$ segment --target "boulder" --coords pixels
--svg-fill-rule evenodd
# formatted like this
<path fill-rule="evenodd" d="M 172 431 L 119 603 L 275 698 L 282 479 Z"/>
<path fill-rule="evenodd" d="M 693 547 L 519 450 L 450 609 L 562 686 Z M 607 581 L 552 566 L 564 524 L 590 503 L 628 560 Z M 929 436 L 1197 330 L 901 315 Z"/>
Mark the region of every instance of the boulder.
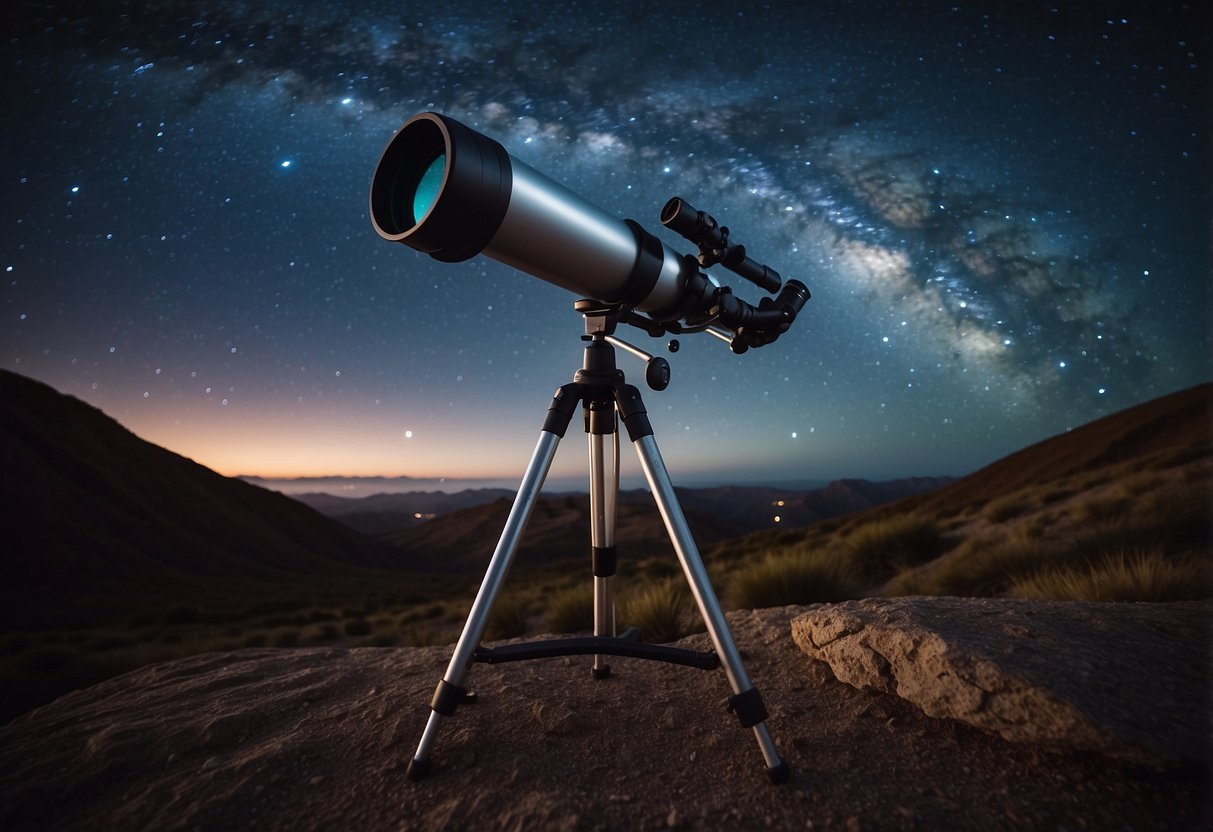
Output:
<path fill-rule="evenodd" d="M 956 719 L 997 734 L 1008 740 L 1067 750 L 1094 751 L 1123 760 L 1157 766 L 1207 763 L 1210 758 L 1209 678 L 1211 605 L 1204 603 L 1096 603 L 966 598 L 894 598 L 853 601 L 818 607 L 792 620 L 794 642 L 810 657 L 827 663 L 838 679 L 858 688 L 869 688 L 899 696 L 933 717 Z"/>

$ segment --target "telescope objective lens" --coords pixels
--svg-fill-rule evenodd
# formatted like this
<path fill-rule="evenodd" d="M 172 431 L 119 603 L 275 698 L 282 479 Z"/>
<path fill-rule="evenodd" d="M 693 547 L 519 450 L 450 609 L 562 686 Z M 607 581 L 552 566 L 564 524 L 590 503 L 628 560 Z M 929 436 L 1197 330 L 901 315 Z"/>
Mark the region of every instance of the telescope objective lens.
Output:
<path fill-rule="evenodd" d="M 433 205 L 437 198 L 445 169 L 446 153 L 439 153 L 427 167 L 418 181 L 413 198 L 413 210 L 414 224 L 420 223 Z"/>

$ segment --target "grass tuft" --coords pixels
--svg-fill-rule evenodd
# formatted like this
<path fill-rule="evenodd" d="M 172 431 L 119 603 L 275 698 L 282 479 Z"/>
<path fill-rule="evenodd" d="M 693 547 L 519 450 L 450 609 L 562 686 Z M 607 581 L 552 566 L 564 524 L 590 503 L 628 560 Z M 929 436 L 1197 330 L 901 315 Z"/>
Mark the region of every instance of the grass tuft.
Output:
<path fill-rule="evenodd" d="M 844 551 L 858 574 L 869 578 L 881 576 L 905 567 L 923 563 L 936 557 L 942 549 L 942 540 L 938 524 L 934 519 L 915 515 L 901 515 L 867 523 L 857 528 L 844 542 Z"/>
<path fill-rule="evenodd" d="M 684 585 L 671 581 L 665 581 L 650 587 L 638 595 L 627 599 L 622 606 L 621 617 L 625 625 L 637 627 L 641 632 L 644 641 L 656 643 L 665 643 L 676 640 L 693 631 L 690 626 L 693 610 L 688 591 Z"/>
<path fill-rule="evenodd" d="M 1213 585 L 1208 564 L 1193 558 L 1171 559 L 1160 549 L 1124 552 L 1084 566 L 1066 566 L 1047 568 L 1013 582 L 1008 593 L 1011 597 L 1080 601 L 1121 602 L 1163 602 L 1209 598 Z"/>
<path fill-rule="evenodd" d="M 583 583 L 554 595 L 546 615 L 546 621 L 549 628 L 555 633 L 569 633 L 593 630 L 593 588 L 591 584 Z"/>
<path fill-rule="evenodd" d="M 1019 576 L 1038 570 L 1051 561 L 1052 553 L 1040 540 L 1026 534 L 1007 537 L 989 536 L 970 538 L 944 561 L 936 566 L 914 586 L 915 594 L 989 597 L 1004 593 Z"/>
<path fill-rule="evenodd" d="M 985 520 L 996 523 L 1005 521 L 1021 515 L 1033 507 L 1033 501 L 1020 492 L 993 499 L 984 506 L 980 513 Z"/>
<path fill-rule="evenodd" d="M 848 553 L 840 550 L 810 550 L 768 555 L 760 561 L 741 567 L 734 573 L 731 586 L 731 598 L 737 607 L 754 609 L 788 605 L 835 601 L 856 597 L 858 580 Z"/>
<path fill-rule="evenodd" d="M 344 622 L 343 629 L 346 636 L 365 636 L 370 634 L 373 628 L 370 622 L 364 618 L 354 618 Z"/>
<path fill-rule="evenodd" d="M 506 595 L 496 600 L 486 628 L 486 639 L 492 641 L 520 637 L 526 634 L 528 627 L 529 608 L 525 598 L 518 595 Z"/>

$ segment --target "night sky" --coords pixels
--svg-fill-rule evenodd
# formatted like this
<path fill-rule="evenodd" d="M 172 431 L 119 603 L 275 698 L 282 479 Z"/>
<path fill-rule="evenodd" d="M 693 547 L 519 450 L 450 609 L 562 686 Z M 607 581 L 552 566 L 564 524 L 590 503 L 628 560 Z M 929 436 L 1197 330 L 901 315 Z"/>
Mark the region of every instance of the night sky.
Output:
<path fill-rule="evenodd" d="M 569 293 L 481 257 L 447 265 L 377 237 L 367 215 L 369 179 L 391 133 L 417 111 L 442 111 L 497 139 L 513 154 L 617 216 L 634 218 L 679 252 L 692 246 L 659 225 L 660 207 L 674 194 L 715 215 L 758 260 L 806 283 L 814 294 L 790 334 L 739 357 L 709 335 L 687 337 L 676 356 L 637 329 L 621 335 L 672 360 L 672 387 L 645 396 L 674 483 L 758 483 L 967 473 L 1016 449 L 1128 406 L 1210 379 L 1210 88 L 1207 4 L 1154 3 L 1108 13 L 1093 3 L 834 3 L 368 2 L 336 3 L 110 2 L 8 5 L 4 14 L 0 364 L 95 404 L 139 435 L 227 474 L 482 477 L 517 484 L 553 391 L 580 366 L 582 322 Z M 553 474 L 583 477 L 585 446 L 575 422 Z M 711 273 L 753 303 L 761 292 L 718 266 Z M 621 354 L 621 367 L 639 384 L 641 363 Z"/>

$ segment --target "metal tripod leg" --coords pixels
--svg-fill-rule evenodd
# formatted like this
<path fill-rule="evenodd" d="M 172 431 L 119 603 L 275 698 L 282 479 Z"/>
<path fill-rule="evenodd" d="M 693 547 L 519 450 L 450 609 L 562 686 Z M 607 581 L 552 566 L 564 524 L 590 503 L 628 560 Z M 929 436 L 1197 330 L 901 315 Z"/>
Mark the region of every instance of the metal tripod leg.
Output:
<path fill-rule="evenodd" d="M 636 438 L 634 442 L 643 470 L 714 646 L 721 660 L 734 695 L 730 702 L 745 726 L 752 727 L 768 768 L 768 775 L 773 782 L 783 782 L 788 776 L 787 766 L 778 753 L 765 726 L 766 713 L 751 683 L 680 506 L 652 433 Z"/>
<path fill-rule="evenodd" d="M 592 410 L 587 426 L 589 430 L 591 535 L 593 565 L 594 607 L 594 636 L 615 636 L 615 613 L 612 592 L 613 577 L 616 571 L 615 531 L 618 490 L 619 456 L 618 439 L 614 399 L 604 401 L 605 406 Z M 595 678 L 601 679 L 609 676 L 610 668 L 605 656 L 595 655 L 593 659 L 592 672 Z M 611 459 L 608 465 L 606 446 L 609 442 Z"/>
<path fill-rule="evenodd" d="M 430 751 L 443 716 L 451 715 L 464 696 L 462 685 L 475 650 L 480 643 L 497 595 L 507 574 L 553 459 L 561 436 L 544 429 L 540 437 L 527 468 L 502 533 L 446 671 L 435 692 L 428 721 L 415 754 L 407 769 L 408 779 L 421 779 L 428 772 Z"/>

